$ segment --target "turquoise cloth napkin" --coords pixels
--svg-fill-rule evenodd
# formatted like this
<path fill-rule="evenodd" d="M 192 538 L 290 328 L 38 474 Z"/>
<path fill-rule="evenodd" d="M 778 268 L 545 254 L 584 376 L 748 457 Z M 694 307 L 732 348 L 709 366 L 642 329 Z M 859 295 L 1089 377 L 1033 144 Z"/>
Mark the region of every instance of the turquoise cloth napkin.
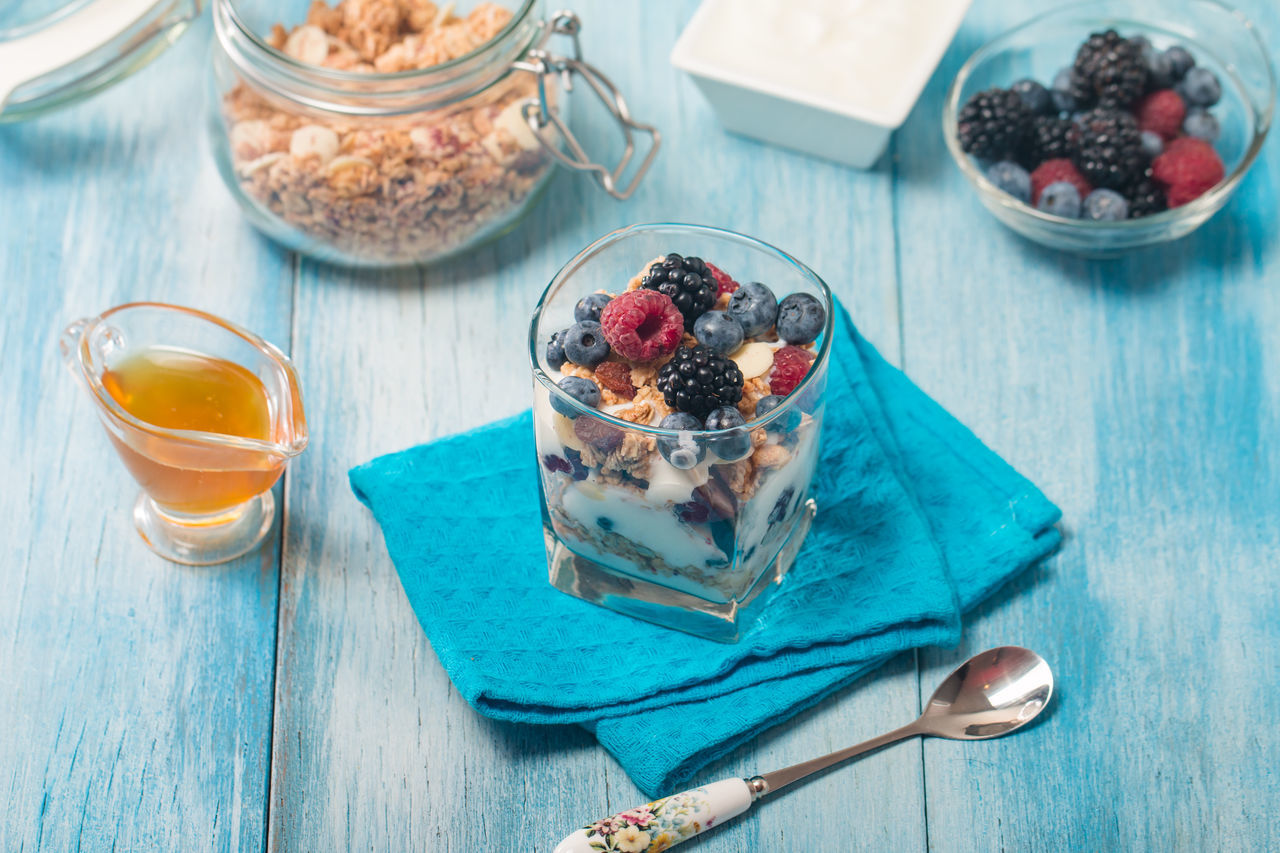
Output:
<path fill-rule="evenodd" d="M 375 460 L 350 471 L 351 486 L 379 522 L 406 593 L 443 667 L 467 702 L 488 717 L 528 723 L 575 723 L 588 727 L 647 795 L 670 793 L 710 761 L 822 699 L 898 652 L 915 647 L 957 643 L 961 614 L 1059 544 L 1058 508 L 882 358 L 838 306 L 816 487 L 818 516 L 793 568 L 739 644 L 723 645 L 648 624 L 572 598 L 549 586 L 541 526 L 532 422 L 530 412 Z"/>

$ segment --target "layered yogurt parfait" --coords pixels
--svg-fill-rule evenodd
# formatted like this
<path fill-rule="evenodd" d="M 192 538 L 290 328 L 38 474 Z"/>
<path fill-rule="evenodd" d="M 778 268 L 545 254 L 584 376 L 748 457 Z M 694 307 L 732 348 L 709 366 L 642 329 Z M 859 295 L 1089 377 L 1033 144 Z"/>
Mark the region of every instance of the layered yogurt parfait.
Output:
<path fill-rule="evenodd" d="M 554 279 L 534 314 L 530 340 L 535 381 L 534 422 L 551 581 L 566 592 L 632 615 L 722 641 L 734 641 L 790 566 L 817 508 L 810 493 L 818 454 L 831 318 L 830 291 L 812 271 L 770 246 L 730 232 L 697 226 L 645 225 L 615 231 L 583 251 Z"/>

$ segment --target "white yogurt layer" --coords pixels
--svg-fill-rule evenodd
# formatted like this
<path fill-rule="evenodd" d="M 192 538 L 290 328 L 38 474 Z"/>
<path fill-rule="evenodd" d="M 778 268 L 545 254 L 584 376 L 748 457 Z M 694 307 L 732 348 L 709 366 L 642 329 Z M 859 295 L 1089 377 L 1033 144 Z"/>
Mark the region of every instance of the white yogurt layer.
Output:
<path fill-rule="evenodd" d="M 645 499 L 626 489 L 599 485 L 584 481 L 564 490 L 561 506 L 566 513 L 585 528 L 602 527 L 599 522 L 601 518 L 607 519 L 607 529 L 652 551 L 673 567 L 701 567 L 727 563 L 729 558 L 712 540 L 678 519 L 670 506 Z M 709 591 L 687 578 L 663 576 L 661 583 L 706 597 Z M 587 554 L 590 558 L 607 565 L 619 567 L 628 562 L 616 554 Z M 586 549 L 575 546 L 575 550 L 595 551 L 592 543 L 586 543 Z"/>
<path fill-rule="evenodd" d="M 569 419 L 557 416 L 550 403 L 550 392 L 538 385 L 534 390 L 533 414 L 535 429 L 535 439 L 539 455 L 551 454 L 562 455 L 564 446 L 581 452 L 583 445 L 572 430 L 572 423 Z M 563 420 L 568 427 L 558 429 L 558 420 Z"/>
<path fill-rule="evenodd" d="M 794 507 L 797 500 L 807 492 L 815 466 L 819 441 L 816 429 L 807 429 L 800 433 L 792 458 L 783 467 L 771 471 L 764 476 L 758 489 L 741 513 L 739 521 L 739 530 L 747 532 L 750 538 L 741 542 L 740 549 L 745 555 L 754 546 L 758 552 L 752 555 L 752 564 L 761 559 L 759 545 L 770 538 L 770 533 L 781 528 L 774 527 L 771 531 L 768 519 L 778 501 L 787 489 L 792 489 L 792 496 L 788 509 Z"/>
<path fill-rule="evenodd" d="M 708 0 L 696 20 L 695 47 L 691 52 L 703 67 L 714 68 L 718 76 L 741 78 L 745 86 L 756 82 L 763 90 L 780 89 L 829 103 L 831 107 L 891 127 L 901 123 L 951 38 L 968 3 L 957 0 Z"/>

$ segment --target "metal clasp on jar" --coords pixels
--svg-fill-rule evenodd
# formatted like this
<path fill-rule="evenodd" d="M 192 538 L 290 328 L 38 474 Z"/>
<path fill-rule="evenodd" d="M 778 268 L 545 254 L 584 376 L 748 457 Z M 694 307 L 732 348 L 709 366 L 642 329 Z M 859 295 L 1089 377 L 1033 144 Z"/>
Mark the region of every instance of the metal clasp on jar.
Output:
<path fill-rule="evenodd" d="M 583 60 L 579 38 L 582 23 L 574 12 L 558 11 L 545 23 L 543 35 L 522 60 L 513 63 L 513 67 L 536 74 L 538 84 L 538 100 L 526 102 L 522 111 L 524 118 L 544 148 L 559 162 L 573 169 L 590 173 L 607 193 L 620 201 L 629 198 L 650 167 L 661 145 L 661 135 L 654 126 L 635 121 L 621 92 L 601 71 Z M 571 91 L 574 73 L 583 78 L 618 122 L 624 136 L 625 148 L 617 165 L 612 169 L 593 161 L 548 98 L 547 77 L 559 74 L 565 91 Z M 630 181 L 621 187 L 623 177 L 636 154 L 635 132 L 645 134 L 651 139 L 648 151 L 635 169 Z M 572 39 L 573 58 L 553 55 L 544 48 L 552 35 L 566 35 Z M 555 128 L 571 154 L 566 154 L 540 131 L 548 127 Z"/>

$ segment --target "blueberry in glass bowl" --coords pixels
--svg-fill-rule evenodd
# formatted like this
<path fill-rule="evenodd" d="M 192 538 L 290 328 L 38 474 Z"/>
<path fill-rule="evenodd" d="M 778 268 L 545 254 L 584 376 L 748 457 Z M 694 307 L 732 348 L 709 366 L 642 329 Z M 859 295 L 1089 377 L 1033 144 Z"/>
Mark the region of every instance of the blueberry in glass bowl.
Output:
<path fill-rule="evenodd" d="M 1104 258 L 1186 236 L 1221 209 L 1255 160 L 1271 124 L 1277 83 L 1263 38 L 1249 19 L 1215 0 L 1091 0 L 1039 15 L 990 41 L 967 59 L 948 92 L 942 122 L 948 149 L 986 208 L 1008 227 L 1043 246 Z"/>

